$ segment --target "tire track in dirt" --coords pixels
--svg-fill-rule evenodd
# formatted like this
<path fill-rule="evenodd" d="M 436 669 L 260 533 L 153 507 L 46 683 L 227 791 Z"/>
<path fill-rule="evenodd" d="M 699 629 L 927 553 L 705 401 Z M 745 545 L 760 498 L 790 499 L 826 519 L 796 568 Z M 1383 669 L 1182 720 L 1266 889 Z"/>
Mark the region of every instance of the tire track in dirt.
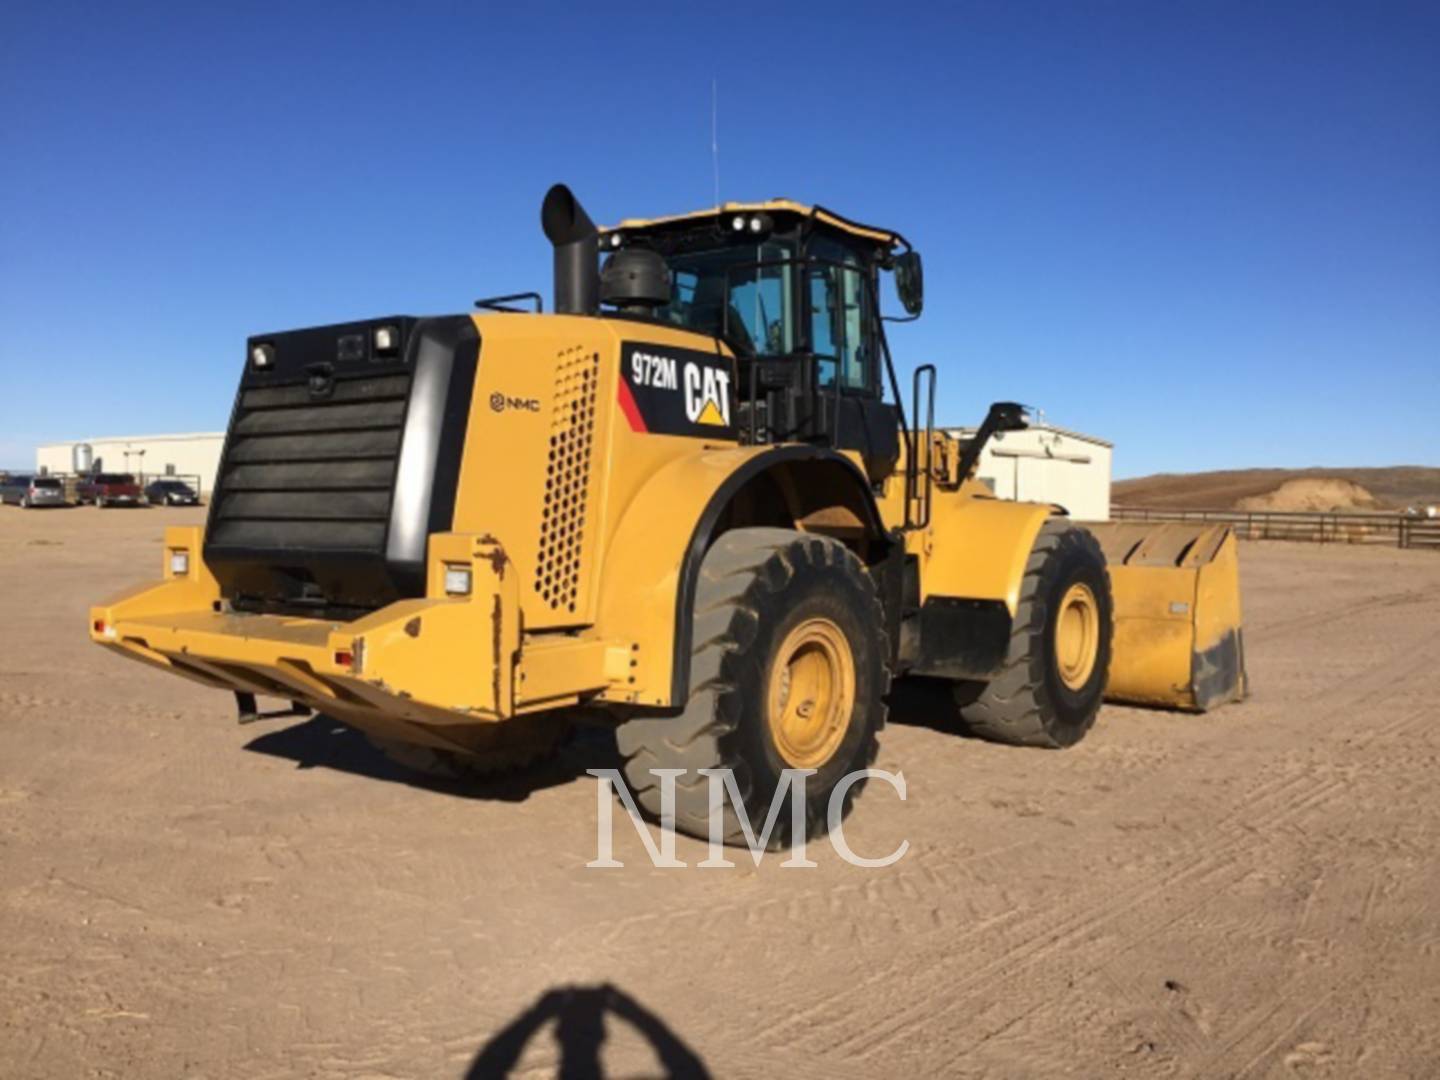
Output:
<path fill-rule="evenodd" d="M 804 918 L 813 905 L 824 906 L 832 915 L 843 907 L 836 898 L 859 891 L 860 887 L 843 883 L 758 905 L 740 903 L 651 912 L 611 922 L 601 943 L 609 947 L 618 947 L 622 938 L 632 931 L 666 933 L 664 927 L 672 923 L 691 924 L 697 918 L 741 914 L 749 925 L 760 925 L 780 906 L 790 918 Z M 1283 817 L 1289 818 L 1333 797 L 1343 786 L 1343 781 L 1314 775 L 1301 761 L 1292 770 L 1263 783 L 1239 803 L 1228 807 L 1210 829 L 1240 831 L 1246 838 L 1261 830 L 1268 820 L 1264 812 L 1256 819 L 1255 809 L 1277 798 L 1282 801 L 1290 788 L 1297 790 Z M 866 884 L 864 899 L 873 906 L 885 898 L 913 902 L 915 898 L 930 895 L 924 885 L 949 889 L 957 885 L 956 867 L 980 864 L 1006 852 L 1040 843 L 1037 837 L 956 860 L 937 861 L 933 851 L 917 853 L 916 858 L 923 882 L 917 884 L 914 871 L 906 869 Z M 1333 701 L 1328 714 L 1344 713 L 1362 700 L 1374 705 L 1377 701 L 1370 684 L 1397 692 L 1403 687 L 1393 684 L 1392 669 L 1413 670 L 1408 654 L 1383 662 L 1364 683 L 1350 682 L 1348 697 Z M 1145 793 L 1121 792 L 1107 802 L 1149 801 Z M 936 929 L 934 918 L 917 920 L 927 931 Z M 1013 921 L 1013 916 L 987 922 L 985 930 L 1000 921 Z M 1103 816 L 1108 812 L 1103 805 L 1092 810 Z M 592 934 L 596 927 L 590 924 L 583 933 Z M 1132 887 L 1141 891 L 1148 887 L 1143 884 Z M 1277 816 L 1272 825 L 1284 819 Z M 1218 847 L 1229 843 L 1216 841 Z"/>
<path fill-rule="evenodd" d="M 1303 1005 L 1285 1027 L 1265 1041 L 1262 1022 L 1246 1022 L 1197 1068 L 1201 1074 L 1247 1075 L 1266 1070 L 1281 1053 L 1286 1066 L 1309 1063 L 1319 1054 L 1332 1059 L 1331 1036 L 1323 1031 L 1312 1034 L 1308 1042 L 1290 1046 L 1292 1040 L 1344 987 L 1335 984 L 1339 977 L 1325 962 L 1331 943 L 1359 929 L 1374 932 L 1377 912 L 1383 910 L 1388 917 L 1382 932 L 1388 939 L 1405 939 L 1422 926 L 1433 925 L 1440 899 L 1410 879 L 1414 864 L 1428 855 L 1428 847 L 1376 841 L 1389 830 L 1366 813 L 1332 819 L 1326 847 L 1367 852 L 1374 865 L 1362 876 L 1363 865 L 1352 860 L 1344 874 L 1328 873 L 1324 862 L 1305 902 L 1293 940 L 1316 944 L 1321 962 L 1297 964 L 1266 1018 L 1282 1015 L 1298 1002 Z M 1435 709 L 1424 707 L 1409 709 L 1347 741 L 1358 750 L 1391 740 L 1402 740 L 1416 729 L 1434 733 Z M 1317 922 L 1318 897 L 1328 893 L 1327 920 Z M 1371 783 L 1391 795 L 1391 785 L 1371 773 Z M 1410 873 L 1393 863 L 1397 852 L 1409 859 Z M 1408 896 L 1399 895 L 1409 881 Z"/>
<path fill-rule="evenodd" d="M 1413 667 L 1414 653 L 1427 651 L 1423 645 L 1419 650 L 1409 650 L 1377 666 L 1363 683 L 1351 687 L 1351 694 L 1336 703 L 1333 713 L 1346 713 L 1362 698 L 1374 707 L 1382 706 L 1388 697 L 1370 698 L 1372 684 L 1386 685 L 1391 696 L 1399 695 L 1424 677 L 1424 668 Z M 1264 831 L 1274 835 L 1277 830 L 1334 801 L 1336 796 L 1349 792 L 1351 782 L 1349 777 L 1321 784 L 1288 800 L 1279 812 L 1270 814 Z M 1433 710 L 1422 708 L 1406 711 L 1388 722 L 1371 729 L 1361 741 L 1366 744 L 1406 733 L 1433 714 Z M 1241 813 L 1232 811 L 1222 824 L 1231 831 L 1243 828 L 1248 832 L 1257 827 L 1246 824 Z M 1365 898 L 1363 912 L 1373 912 L 1375 905 L 1376 886 L 1373 881 Z M 1269 848 L 1248 851 L 1247 862 L 1262 865 Z M 1281 794 L 1283 790 L 1293 791 L 1297 786 L 1293 779 L 1272 786 L 1271 795 Z M 1278 1012 L 1290 1001 L 1301 996 L 1298 989 L 1282 996 L 1273 1012 Z M 1167 923 L 1172 923 L 1205 906 L 1203 902 L 1190 905 Z M 1115 952 L 1117 956 L 1159 928 L 1152 927 Z M 1264 1023 L 1261 1019 L 1231 1040 L 1235 1044 L 1249 1031 L 1259 1030 Z M 1318 750 L 1310 755 L 1313 760 L 1305 771 L 1312 773 L 1321 760 Z M 1409 672 L 1409 677 L 1397 682 L 1390 678 L 1397 668 Z M 1044 1008 L 1049 1001 L 1043 1001 L 1025 1011 L 1029 1014 Z M 1181 1038 L 1181 1043 L 1193 1046 L 1193 1040 Z M 1201 1076 L 1210 1074 L 1210 1069 L 1200 1069 Z M 1303 995 L 1304 1000 L 1311 1000 L 1314 995 Z M 1253 809 L 1255 802 L 1252 798 L 1248 809 Z M 1058 1000 L 1063 995 L 1057 994 L 1050 1001 Z M 1361 917 L 1368 922 L 1369 914 Z"/>
<path fill-rule="evenodd" d="M 841 1052 L 868 1058 L 909 1036 L 917 1026 L 943 1020 L 944 1015 L 964 1011 L 973 999 L 989 998 L 991 986 L 1040 964 L 1059 951 L 1074 950 L 1098 929 L 1126 917 L 1133 923 L 1135 910 L 1183 886 L 1192 897 L 1217 874 L 1219 882 L 1172 916 L 1128 936 L 1122 947 L 1090 963 L 1084 974 L 1094 973 L 1123 952 L 1177 920 L 1196 913 L 1265 858 L 1265 850 L 1255 848 L 1256 839 L 1331 802 L 1348 788 L 1346 781 L 1316 771 L 1320 750 L 1313 746 L 1294 766 L 1294 771 L 1263 783 L 1204 830 L 1209 838 L 1189 845 L 1194 857 L 1179 869 L 1169 868 L 1125 889 L 1118 898 L 1112 893 L 1067 918 L 1062 926 L 1037 941 L 1007 952 L 957 983 L 939 971 L 950 964 L 954 950 L 949 948 L 921 963 L 920 971 L 911 973 L 928 984 L 910 995 L 913 1005 L 826 1044 Z M 1345 693 L 1331 697 L 1331 705 L 1317 721 L 1345 714 L 1363 704 L 1375 709 L 1420 678 L 1413 657 L 1429 647 L 1423 644 L 1382 661 L 1360 680 L 1345 680 Z M 1054 912 L 1042 909 L 1030 913 L 1008 927 L 1012 934 L 1025 934 L 1038 919 L 1054 919 Z M 840 991 L 825 1003 L 826 1012 L 846 1012 L 840 1000 L 853 992 Z M 937 994 L 947 1001 L 936 1016 L 932 1003 Z M 775 1033 L 783 1039 L 794 1025 L 781 1025 Z M 1231 852 L 1247 851 L 1243 866 Z M 980 1036 L 974 1046 L 992 1036 L 993 1032 Z M 1136 797 L 1126 792 L 1126 802 Z"/>
<path fill-rule="evenodd" d="M 34 710 L 98 712 L 109 714 L 119 713 L 138 719 L 178 721 L 191 717 L 193 713 L 181 710 L 165 709 L 148 702 L 102 701 L 89 701 L 6 691 L 0 691 L 0 709 L 11 708 L 22 710 Z"/>
<path fill-rule="evenodd" d="M 1128 925 L 1123 944 L 1086 963 L 1079 977 L 1091 974 L 1113 961 L 1115 957 L 1179 919 L 1193 914 L 1252 870 L 1233 855 L 1246 835 L 1234 826 L 1206 831 L 1210 839 L 1192 845 L 1190 858 L 1180 868 L 1167 867 L 1118 892 L 1101 890 L 1102 896 L 1061 918 L 1058 926 L 1006 951 L 984 966 L 956 980 L 947 971 L 957 959 L 948 948 L 930 960 L 919 974 L 926 984 L 911 995 L 911 1004 L 882 1021 L 862 1027 L 831 1043 L 837 1051 L 868 1059 L 910 1036 L 919 1025 L 946 1022 L 951 1015 L 973 1013 L 975 1004 L 995 999 L 994 987 L 1046 962 L 1058 952 L 1073 957 L 1099 930 L 1121 921 Z M 1343 789 L 1342 783 L 1301 776 L 1298 784 L 1290 778 L 1268 785 L 1266 791 L 1249 799 L 1247 810 L 1261 810 L 1262 821 L 1273 827 L 1327 800 Z M 1154 901 L 1183 888 L 1189 901 L 1146 916 L 1139 913 Z M 1055 923 L 1055 911 L 1036 908 L 1016 929 L 1023 933 L 1038 922 Z M 986 1032 L 972 1042 L 976 1046 L 994 1033 Z M 1263 809 L 1270 800 L 1279 803 L 1276 809 Z M 1042 1008 L 1048 998 L 1027 1011 Z M 945 1001 L 937 1010 L 934 1003 L 938 998 Z"/>
<path fill-rule="evenodd" d="M 1373 611 L 1389 611 L 1401 606 L 1440 600 L 1440 596 L 1433 590 L 1415 590 L 1411 589 L 1375 597 L 1368 597 L 1346 606 L 1270 620 L 1256 619 L 1244 627 L 1248 638 L 1263 640 L 1280 631 L 1317 629 L 1327 627 L 1336 622 Z"/>
<path fill-rule="evenodd" d="M 945 977 L 943 986 L 929 988 L 953 1000 L 957 992 L 983 991 L 1001 975 L 1011 976 L 1045 960 L 1053 951 L 1069 946 L 1099 926 L 1122 917 L 1141 904 L 1179 884 L 1195 886 L 1228 869 L 1225 857 L 1201 853 L 1179 868 L 1170 867 L 1126 888 L 1118 903 L 1113 892 L 1075 912 L 1047 934 L 1036 937 L 1030 931 L 1034 923 L 1041 921 L 1053 923 L 1056 914 L 1051 909 L 1035 909 L 1011 921 L 1006 929 L 1014 936 L 1025 938 L 1023 945 L 1004 950 L 1001 955 L 957 984 Z M 942 978 L 939 967 L 948 965 L 955 942 L 948 946 L 943 955 L 922 961 L 916 974 L 921 977 Z M 1294 784 L 1293 778 L 1283 778 L 1250 798 L 1253 805 L 1270 798 L 1283 797 Z M 873 1034 L 873 1027 L 855 1032 L 839 1041 L 837 1047 L 848 1052 L 855 1049 L 852 1044 Z M 929 1008 L 929 993 L 914 994 L 914 1012 Z M 854 989 L 831 995 L 828 1006 L 820 1007 L 833 1015 L 835 1002 Z M 896 1035 L 904 1035 L 908 1030 L 902 1013 Z M 893 1016 L 874 1022 L 895 1026 L 897 1017 Z M 793 1023 L 786 1022 L 776 1032 L 784 1036 Z M 1339 788 L 1333 782 L 1327 785 L 1327 794 Z M 1224 881 L 1211 892 L 1224 890 Z M 808 1019 L 807 1015 L 796 1018 L 797 1023 Z M 1234 876 L 1241 876 L 1245 871 L 1242 867 Z"/>
<path fill-rule="evenodd" d="M 918 979 L 924 988 L 910 994 L 917 1023 L 929 1023 L 934 994 L 960 1002 L 987 995 L 993 985 L 1036 967 L 1057 953 L 1075 950 L 1102 928 L 1122 919 L 1135 923 L 1134 912 L 1181 888 L 1194 901 L 1149 919 L 1120 946 L 1090 961 L 1086 974 L 1101 970 L 1125 951 L 1177 921 L 1195 913 L 1246 875 L 1265 857 L 1255 840 L 1332 801 L 1346 789 L 1346 781 L 1316 768 L 1314 748 L 1306 756 L 1287 758 L 1288 770 L 1264 781 L 1205 828 L 1211 840 L 1191 845 L 1192 859 L 1180 866 L 1171 865 L 1128 887 L 1118 898 L 1112 893 L 1069 915 L 1058 929 L 1049 909 L 1002 915 L 951 939 L 939 956 L 916 963 L 895 962 L 787 1017 L 762 1036 L 769 1045 L 785 1045 L 796 1030 L 809 1028 L 812 1043 L 869 1058 L 912 1032 L 905 1009 L 832 1041 L 824 1016 L 865 1014 L 861 1007 L 873 988 L 902 976 L 913 985 Z M 1409 683 L 1395 678 L 1397 670 L 1415 674 L 1410 650 L 1376 665 L 1363 680 L 1342 680 L 1346 694 L 1327 686 L 1330 708 L 1316 721 L 1349 712 L 1361 704 L 1378 709 L 1384 702 L 1380 689 L 1399 694 Z M 950 865 L 922 855 L 919 882 L 913 874 L 893 875 L 862 890 L 869 917 L 889 899 L 911 907 L 937 885 L 950 888 L 958 880 Z M 784 900 L 744 907 L 745 922 L 763 927 L 779 909 L 790 920 L 812 919 L 818 906 L 832 916 L 847 909 L 838 896 L 857 893 L 857 887 L 843 884 Z M 999 930 L 1024 941 L 956 984 L 942 973 L 974 938 Z M 642 915 L 612 926 L 604 942 L 615 948 L 628 933 L 646 928 L 663 935 L 672 922 L 691 925 L 696 918 L 724 918 L 726 910 L 734 914 L 738 904 L 717 908 L 692 908 Z M 896 928 L 933 934 L 953 920 L 942 918 L 908 919 L 902 914 Z M 1385 732 L 1414 722 L 1414 712 L 1383 726 Z M 1032 930 L 1041 919 L 1053 926 L 1049 933 L 1033 940 Z M 1048 1004 L 1048 1000 L 1006 1021 L 1004 1027 Z M 1251 851 L 1242 862 L 1229 854 L 1248 845 Z M 981 853 L 962 862 L 979 865 L 992 853 Z M 1136 793 L 1120 793 L 1115 798 L 1133 801 Z M 986 887 L 983 878 L 970 883 Z M 975 1045 L 994 1035 L 981 1035 Z"/>
<path fill-rule="evenodd" d="M 1345 988 L 1334 984 L 1338 978 L 1334 972 L 1323 970 L 1302 971 L 1290 980 L 1264 1015 L 1244 1024 L 1197 1066 L 1195 1072 L 1201 1076 L 1219 1075 L 1241 1076 L 1255 1073 L 1286 1049 L 1289 1039 Z M 1402 938 L 1412 928 L 1433 923 L 1440 899 L 1418 891 L 1389 929 L 1390 934 Z M 1283 1012 L 1286 1006 L 1297 1001 L 1306 1003 L 1284 1028 L 1262 1043 L 1259 1049 L 1248 1053 L 1241 1049 L 1245 1043 L 1264 1033 L 1264 1022 Z"/>

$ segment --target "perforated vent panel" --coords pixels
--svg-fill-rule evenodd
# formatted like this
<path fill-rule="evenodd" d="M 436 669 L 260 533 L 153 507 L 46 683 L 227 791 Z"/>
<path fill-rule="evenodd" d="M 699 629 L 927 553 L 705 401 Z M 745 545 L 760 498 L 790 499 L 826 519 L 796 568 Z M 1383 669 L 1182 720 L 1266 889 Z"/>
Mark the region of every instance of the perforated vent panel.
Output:
<path fill-rule="evenodd" d="M 576 612 L 579 594 L 582 545 L 585 529 L 599 372 L 599 355 L 576 347 L 562 352 L 558 358 L 544 498 L 534 586 L 541 598 L 554 610 Z"/>

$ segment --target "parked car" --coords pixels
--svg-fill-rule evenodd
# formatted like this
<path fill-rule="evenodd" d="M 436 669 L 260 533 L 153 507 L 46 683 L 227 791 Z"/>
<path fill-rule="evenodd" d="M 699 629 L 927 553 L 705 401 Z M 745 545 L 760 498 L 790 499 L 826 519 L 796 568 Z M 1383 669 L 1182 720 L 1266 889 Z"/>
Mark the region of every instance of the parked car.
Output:
<path fill-rule="evenodd" d="M 199 505 L 200 499 L 196 491 L 183 481 L 171 478 L 153 480 L 144 489 L 145 501 L 151 505 Z"/>
<path fill-rule="evenodd" d="M 100 508 L 119 505 L 141 506 L 141 491 L 133 475 L 126 473 L 98 473 L 83 478 L 77 483 L 76 490 L 77 503 L 92 503 Z"/>
<path fill-rule="evenodd" d="M 24 508 L 68 505 L 63 481 L 58 478 L 45 476 L 11 475 L 0 486 L 0 502 L 16 504 Z"/>

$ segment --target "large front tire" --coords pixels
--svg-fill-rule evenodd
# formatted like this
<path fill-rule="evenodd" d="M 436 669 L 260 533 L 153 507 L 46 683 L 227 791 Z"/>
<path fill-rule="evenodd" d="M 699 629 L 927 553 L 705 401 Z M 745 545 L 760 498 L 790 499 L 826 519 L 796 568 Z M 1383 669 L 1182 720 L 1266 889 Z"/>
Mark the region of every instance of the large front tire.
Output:
<path fill-rule="evenodd" d="M 976 695 L 972 687 L 957 686 L 957 702 L 968 729 L 981 737 L 1010 744 L 1054 748 L 1072 747 L 1090 730 L 1100 707 L 1110 661 L 1113 624 L 1113 603 L 1105 557 L 1091 532 L 1063 520 L 1052 519 L 1043 526 L 1027 562 L 1007 653 L 1001 672 Z"/>
<path fill-rule="evenodd" d="M 752 830 L 758 838 L 787 770 L 814 769 L 805 782 L 805 830 L 808 838 L 826 832 L 830 797 L 844 776 L 872 765 L 887 711 L 883 699 L 889 687 L 889 648 L 878 591 L 862 563 L 837 540 L 783 529 L 747 527 L 722 534 L 703 559 L 694 605 L 688 700 L 680 716 L 634 718 L 616 733 L 629 785 L 646 811 L 657 817 L 662 813 L 662 787 L 653 769 L 684 769 L 676 779 L 675 828 L 700 839 L 709 837 L 709 782 L 699 769 L 731 769 Z M 775 850 L 794 843 L 789 798 L 777 815 L 768 846 Z M 728 795 L 723 803 L 723 837 L 729 844 L 743 841 L 744 828 Z M 850 786 L 839 812 L 846 815 L 864 780 Z"/>

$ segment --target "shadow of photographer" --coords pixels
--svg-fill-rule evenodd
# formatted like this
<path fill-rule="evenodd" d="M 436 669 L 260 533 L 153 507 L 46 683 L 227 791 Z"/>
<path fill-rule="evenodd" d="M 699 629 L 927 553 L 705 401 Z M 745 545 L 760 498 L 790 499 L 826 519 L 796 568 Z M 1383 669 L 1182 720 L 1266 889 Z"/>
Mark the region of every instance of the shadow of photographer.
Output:
<path fill-rule="evenodd" d="M 566 1080 L 606 1076 L 600 1054 L 606 1039 L 607 1014 L 625 1022 L 652 1047 L 666 1078 L 707 1078 L 711 1075 L 696 1052 L 683 1042 L 660 1018 L 610 983 L 596 986 L 568 986 L 549 989 L 536 1002 L 497 1033 L 480 1049 L 466 1074 L 468 1080 L 488 1080 L 510 1076 L 529 1045 L 546 1025 L 554 1022 L 554 1040 L 559 1054 L 556 1075 Z"/>

